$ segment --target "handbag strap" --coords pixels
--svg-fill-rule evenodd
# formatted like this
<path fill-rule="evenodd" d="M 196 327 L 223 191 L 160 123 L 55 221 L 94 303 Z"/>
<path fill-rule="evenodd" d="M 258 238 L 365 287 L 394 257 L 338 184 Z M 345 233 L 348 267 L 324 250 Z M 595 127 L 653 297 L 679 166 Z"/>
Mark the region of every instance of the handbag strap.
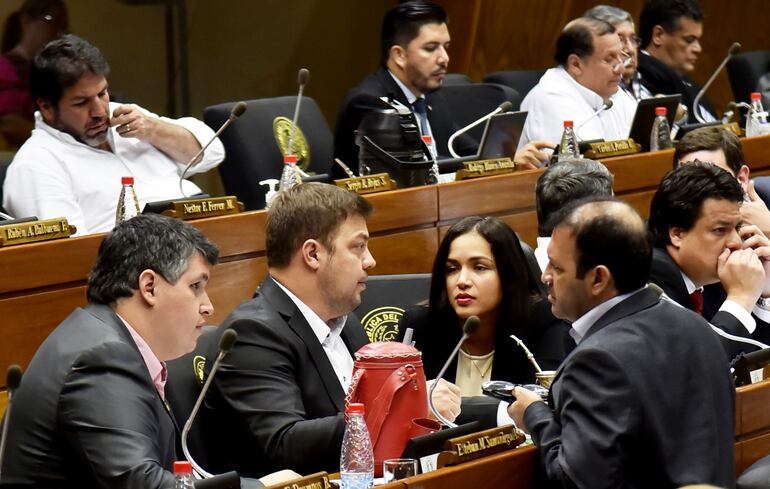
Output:
<path fill-rule="evenodd" d="M 373 402 L 373 408 L 368 411 L 367 422 L 372 442 L 372 446 L 375 446 L 383 424 L 389 412 L 394 397 L 397 391 L 409 384 L 414 384 L 416 389 L 416 384 L 417 370 L 412 364 L 406 364 L 398 368 L 388 376 Z"/>

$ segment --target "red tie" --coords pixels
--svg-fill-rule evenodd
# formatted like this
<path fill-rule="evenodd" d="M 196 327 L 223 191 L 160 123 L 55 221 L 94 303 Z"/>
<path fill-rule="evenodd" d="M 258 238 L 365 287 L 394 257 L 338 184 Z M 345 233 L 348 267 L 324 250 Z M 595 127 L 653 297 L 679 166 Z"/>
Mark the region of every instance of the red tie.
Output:
<path fill-rule="evenodd" d="M 697 314 L 702 315 L 703 313 L 703 308 L 704 302 L 702 290 L 698 289 L 700 290 L 696 290 L 690 294 L 690 298 L 692 303 L 693 309 Z"/>

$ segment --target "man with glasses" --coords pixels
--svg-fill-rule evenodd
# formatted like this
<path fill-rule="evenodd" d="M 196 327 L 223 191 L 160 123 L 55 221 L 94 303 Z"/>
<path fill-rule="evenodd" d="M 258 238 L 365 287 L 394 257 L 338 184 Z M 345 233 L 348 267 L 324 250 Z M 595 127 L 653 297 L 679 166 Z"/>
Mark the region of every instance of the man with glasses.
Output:
<path fill-rule="evenodd" d="M 644 86 L 653 94 L 682 94 L 682 102 L 688 108 L 688 122 L 693 123 L 697 122 L 693 112 L 693 102 L 700 88 L 688 75 L 693 69 L 701 50 L 700 40 L 703 30 L 702 22 L 704 14 L 697 0 L 647 0 L 640 16 L 640 33 L 642 50 L 639 55 L 639 68 Z M 715 121 L 715 112 L 704 96 L 700 103 L 700 113 L 705 121 Z"/>
<path fill-rule="evenodd" d="M 557 41 L 555 55 L 556 67 L 549 69 L 522 102 L 521 109 L 529 112 L 520 143 L 520 147 L 533 140 L 560 141 L 565 119 L 573 121 L 578 140 L 592 140 L 596 139 L 613 140 L 627 138 L 636 107 L 636 101 L 624 91 L 619 90 L 626 57 L 615 28 L 606 21 L 584 17 L 576 19 L 567 24 Z M 612 102 L 612 106 L 607 109 L 608 102 Z"/>

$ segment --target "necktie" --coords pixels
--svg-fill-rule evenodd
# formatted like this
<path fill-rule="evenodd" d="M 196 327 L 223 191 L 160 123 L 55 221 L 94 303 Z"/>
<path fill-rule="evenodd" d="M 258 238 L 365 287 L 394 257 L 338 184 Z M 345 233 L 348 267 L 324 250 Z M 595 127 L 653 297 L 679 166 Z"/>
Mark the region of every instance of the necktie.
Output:
<path fill-rule="evenodd" d="M 704 302 L 702 290 L 699 289 L 694 291 L 694 292 L 690 294 L 691 304 L 692 302 L 693 309 L 697 314 L 702 315 L 703 313 L 703 308 Z"/>
<path fill-rule="evenodd" d="M 428 129 L 427 104 L 424 98 L 417 98 L 412 105 L 415 113 L 419 119 L 421 134 L 424 135 L 429 135 L 430 133 Z"/>

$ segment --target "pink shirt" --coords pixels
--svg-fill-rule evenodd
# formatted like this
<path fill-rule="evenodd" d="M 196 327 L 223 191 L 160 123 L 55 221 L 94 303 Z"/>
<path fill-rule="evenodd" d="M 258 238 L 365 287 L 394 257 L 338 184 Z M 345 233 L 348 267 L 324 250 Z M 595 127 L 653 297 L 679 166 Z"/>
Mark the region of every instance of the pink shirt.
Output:
<path fill-rule="evenodd" d="M 138 348 L 141 354 L 156 388 L 161 397 L 165 402 L 165 386 L 167 378 L 167 371 L 165 363 L 160 361 L 140 334 L 130 326 L 128 322 L 118 315 L 127 328 Z"/>

